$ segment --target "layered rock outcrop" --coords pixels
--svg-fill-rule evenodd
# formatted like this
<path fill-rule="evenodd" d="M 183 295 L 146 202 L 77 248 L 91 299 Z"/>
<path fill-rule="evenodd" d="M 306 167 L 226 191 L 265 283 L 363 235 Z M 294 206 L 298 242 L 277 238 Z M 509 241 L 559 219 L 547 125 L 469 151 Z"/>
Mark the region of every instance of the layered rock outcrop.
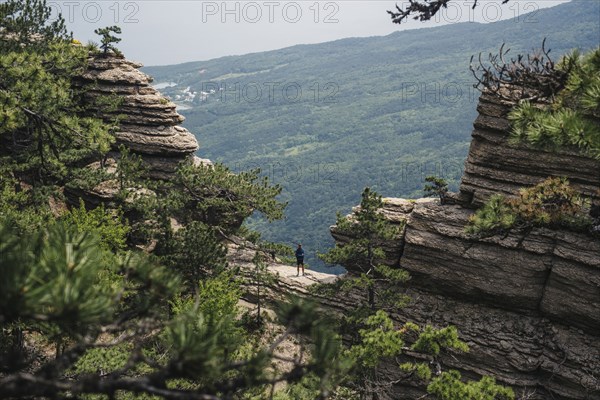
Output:
<path fill-rule="evenodd" d="M 119 127 L 114 134 L 116 139 L 115 148 L 122 144 L 135 153 L 140 154 L 148 166 L 150 178 L 169 179 L 180 162 L 191 157 L 198 148 L 198 143 L 194 135 L 180 125 L 185 118 L 176 111 L 176 104 L 164 97 L 151 86 L 152 78 L 139 70 L 142 64 L 127 60 L 110 53 L 106 56 L 90 57 L 87 70 L 77 79 L 77 85 L 84 88 L 86 100 L 107 122 L 113 122 L 118 117 Z M 116 101 L 116 108 L 109 105 L 111 101 Z"/>
<path fill-rule="evenodd" d="M 551 176 L 566 176 L 581 193 L 592 195 L 600 188 L 600 162 L 581 154 L 575 149 L 550 152 L 510 143 L 508 139 L 510 126 L 507 116 L 512 104 L 488 94 L 483 94 L 478 109 L 480 114 L 474 125 L 473 137 L 459 193 L 450 197 L 454 204 L 441 206 L 437 200 L 385 199 L 384 213 L 391 222 L 406 221 L 406 226 L 400 239 L 387 244 L 387 264 L 411 272 L 410 291 L 414 302 L 394 315 L 399 320 L 439 326 L 455 325 L 471 348 L 468 354 L 454 354 L 443 361 L 449 366 L 462 371 L 466 376 L 493 375 L 501 382 L 514 387 L 518 398 L 539 399 L 600 399 L 600 239 L 585 234 L 540 228 L 527 232 L 513 232 L 504 237 L 477 238 L 467 235 L 464 229 L 474 209 L 494 194 L 515 195 L 519 188 L 536 184 Z M 414 398 L 425 390 L 407 382 L 406 386 L 397 386 L 394 398 Z M 391 363 L 385 370 L 392 377 L 399 372 Z M 332 234 L 337 241 L 345 241 L 332 227 Z"/>
<path fill-rule="evenodd" d="M 458 326 L 462 337 L 472 349 L 467 355 L 455 355 L 445 361 L 451 366 L 472 373 L 493 375 L 523 393 L 537 393 L 530 398 L 554 398 L 587 399 L 600 398 L 600 383 L 595 371 L 600 371 L 600 241 L 584 235 L 538 228 L 523 237 L 515 233 L 503 238 L 474 239 L 463 232 L 471 211 L 456 205 L 442 206 L 435 200 L 416 203 L 398 199 L 388 199 L 385 208 L 396 213 L 402 205 L 407 223 L 404 238 L 396 244 L 400 255 L 398 266 L 411 272 L 414 303 L 397 314 L 398 319 L 416 321 L 441 326 L 449 324 Z"/>
<path fill-rule="evenodd" d="M 522 187 L 535 185 L 550 176 L 563 176 L 569 178 L 571 184 L 587 195 L 597 196 L 596 192 L 600 186 L 600 162 L 584 155 L 576 149 L 560 149 L 550 152 L 522 145 L 510 144 L 509 138 L 510 122 L 507 117 L 514 103 L 489 93 L 482 93 L 477 109 L 479 114 L 475 121 L 469 153 L 460 187 L 460 198 L 463 204 L 478 206 L 493 194 L 500 193 L 509 195 L 515 193 Z"/>

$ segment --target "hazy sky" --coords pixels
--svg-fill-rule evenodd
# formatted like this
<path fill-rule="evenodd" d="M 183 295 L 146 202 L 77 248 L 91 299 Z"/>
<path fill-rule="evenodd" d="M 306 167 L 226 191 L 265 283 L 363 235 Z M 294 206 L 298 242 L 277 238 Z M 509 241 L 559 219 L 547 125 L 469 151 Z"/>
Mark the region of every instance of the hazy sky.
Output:
<path fill-rule="evenodd" d="M 83 1 L 47 1 L 55 12 L 61 11 L 76 38 L 83 42 L 91 40 L 98 41 L 93 29 L 110 25 L 119 25 L 123 31 L 119 47 L 128 58 L 142 62 L 146 65 L 161 65 L 211 59 L 218 57 L 277 49 L 297 44 L 325 42 L 342 38 L 386 35 L 398 30 L 421 28 L 466 21 L 491 22 L 523 15 L 543 8 L 557 5 L 569 0 L 513 0 L 505 5 L 501 5 L 501 0 L 480 0 L 480 4 L 475 10 L 471 10 L 472 0 L 456 0 L 449 9 L 428 23 L 413 21 L 402 25 L 392 24 L 386 11 L 394 8 L 395 4 L 402 5 L 402 1 L 347 0 L 343 1 L 202 1 L 198 0 L 180 1 L 156 0 L 123 1 L 107 0 Z M 526 22 L 535 23 L 535 14 L 527 17 Z"/>

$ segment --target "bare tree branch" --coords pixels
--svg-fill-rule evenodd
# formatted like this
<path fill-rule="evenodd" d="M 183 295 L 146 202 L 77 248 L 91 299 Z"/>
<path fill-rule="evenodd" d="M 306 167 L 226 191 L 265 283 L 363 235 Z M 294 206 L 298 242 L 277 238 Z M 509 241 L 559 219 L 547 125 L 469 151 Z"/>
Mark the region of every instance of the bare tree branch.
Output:
<path fill-rule="evenodd" d="M 428 21 L 433 17 L 443 8 L 447 8 L 447 4 L 455 0 L 409 0 L 409 5 L 403 8 L 402 8 L 396 4 L 396 11 L 386 11 L 390 15 L 393 23 L 400 24 L 406 20 L 412 15 L 414 14 L 413 19 L 421 21 Z M 472 9 L 476 8 L 478 4 L 478 0 L 473 0 L 473 4 Z M 506 4 L 509 0 L 503 0 L 502 4 Z"/>
<path fill-rule="evenodd" d="M 505 49 L 505 43 L 501 46 L 498 54 L 488 54 L 487 66 L 482 59 L 482 53 L 479 54 L 477 63 L 474 62 L 475 56 L 471 56 L 470 69 L 477 82 L 474 87 L 484 92 L 491 93 L 506 100 L 512 101 L 552 99 L 559 91 L 563 89 L 569 72 L 556 70 L 554 61 L 550 57 L 550 50 L 546 50 L 546 39 L 544 39 L 541 48 L 526 56 L 520 55 L 507 61 L 506 57 L 511 49 Z"/>

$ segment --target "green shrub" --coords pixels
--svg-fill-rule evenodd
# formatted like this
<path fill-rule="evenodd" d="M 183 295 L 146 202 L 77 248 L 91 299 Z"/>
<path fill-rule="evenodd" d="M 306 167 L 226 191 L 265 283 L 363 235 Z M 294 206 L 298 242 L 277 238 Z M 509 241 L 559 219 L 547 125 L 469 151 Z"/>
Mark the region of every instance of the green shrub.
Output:
<path fill-rule="evenodd" d="M 557 228 L 565 228 L 577 231 L 590 231 L 594 222 L 590 215 L 590 202 L 573 189 L 566 178 L 550 178 L 533 187 L 521 189 L 517 198 L 507 198 L 501 195 L 493 195 L 470 219 L 466 229 L 467 233 L 477 235 L 490 235 L 505 233 L 514 228 L 532 228 L 538 226 Z"/>
<path fill-rule="evenodd" d="M 88 232 L 92 232 L 96 234 L 100 237 L 102 246 L 107 250 L 118 251 L 125 249 L 127 235 L 130 229 L 126 221 L 123 220 L 122 212 L 119 210 L 105 210 L 104 203 L 92 210 L 86 210 L 83 200 L 80 200 L 80 207 L 72 209 L 62 217 L 63 221 L 68 225 L 76 227 L 77 231 L 81 233 Z"/>
<path fill-rule="evenodd" d="M 445 179 L 434 176 L 428 176 L 425 180 L 429 183 L 424 186 L 424 191 L 426 196 L 431 197 L 431 196 L 435 197 L 439 197 L 441 204 L 444 206 L 448 190 L 448 184 Z"/>
<path fill-rule="evenodd" d="M 513 143 L 522 142 L 539 147 L 552 150 L 568 147 L 575 147 L 594 158 L 600 160 L 600 125 L 597 120 L 600 116 L 600 48 L 583 57 L 577 52 L 564 58 L 558 66 L 559 70 L 568 71 L 569 75 L 565 87 L 549 106 L 535 105 L 529 102 L 524 102 L 513 109 L 509 115 L 512 125 L 512 132 L 511 139 Z"/>
<path fill-rule="evenodd" d="M 496 384 L 494 378 L 484 376 L 480 381 L 474 382 L 475 381 L 462 382 L 460 373 L 456 371 L 444 372 L 438 377 L 434 378 L 427 388 L 428 393 L 433 394 L 437 399 L 444 400 L 511 400 L 515 398 L 513 390 Z"/>

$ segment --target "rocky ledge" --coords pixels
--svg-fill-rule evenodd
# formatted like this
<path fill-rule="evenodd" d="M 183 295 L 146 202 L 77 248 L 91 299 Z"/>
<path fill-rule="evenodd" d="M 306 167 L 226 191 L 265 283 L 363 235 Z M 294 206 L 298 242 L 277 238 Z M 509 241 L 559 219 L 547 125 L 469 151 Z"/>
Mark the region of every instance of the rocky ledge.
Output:
<path fill-rule="evenodd" d="M 272 302 L 285 299 L 285 295 L 292 294 L 304 297 L 312 297 L 315 295 L 310 292 L 309 287 L 314 284 L 321 283 L 331 283 L 338 279 L 338 276 L 306 269 L 304 275 L 297 276 L 297 270 L 295 266 L 283 263 L 280 259 L 273 259 L 265 253 L 264 258 L 266 272 L 272 275 L 276 278 L 266 284 L 263 290 L 268 302 Z M 232 239 L 233 241 L 228 243 L 227 250 L 228 248 L 227 259 L 228 263 L 240 269 L 240 274 L 243 278 L 242 283 L 244 287 L 244 300 L 254 303 L 257 301 L 256 295 L 255 274 L 256 267 L 253 261 L 257 251 L 254 245 L 241 239 Z M 320 303 L 327 302 L 325 298 L 322 298 Z M 338 310 L 343 310 L 343 307 Z"/>
<path fill-rule="evenodd" d="M 456 205 L 443 206 L 436 200 L 385 199 L 384 213 L 395 220 L 406 220 L 406 226 L 403 237 L 387 247 L 395 246 L 399 259 L 395 266 L 411 272 L 410 291 L 413 303 L 395 314 L 399 321 L 409 320 L 439 326 L 454 325 L 459 328 L 461 336 L 471 347 L 468 354 L 454 354 L 445 360 L 446 364 L 463 371 L 468 376 L 489 374 L 514 387 L 521 396 L 533 399 L 600 399 L 600 377 L 596 374 L 600 369 L 600 241 L 582 234 L 544 229 L 536 229 L 526 234 L 512 233 L 505 237 L 472 238 L 463 231 L 472 211 Z M 405 388 L 398 387 L 397 398 L 407 398 Z"/>

